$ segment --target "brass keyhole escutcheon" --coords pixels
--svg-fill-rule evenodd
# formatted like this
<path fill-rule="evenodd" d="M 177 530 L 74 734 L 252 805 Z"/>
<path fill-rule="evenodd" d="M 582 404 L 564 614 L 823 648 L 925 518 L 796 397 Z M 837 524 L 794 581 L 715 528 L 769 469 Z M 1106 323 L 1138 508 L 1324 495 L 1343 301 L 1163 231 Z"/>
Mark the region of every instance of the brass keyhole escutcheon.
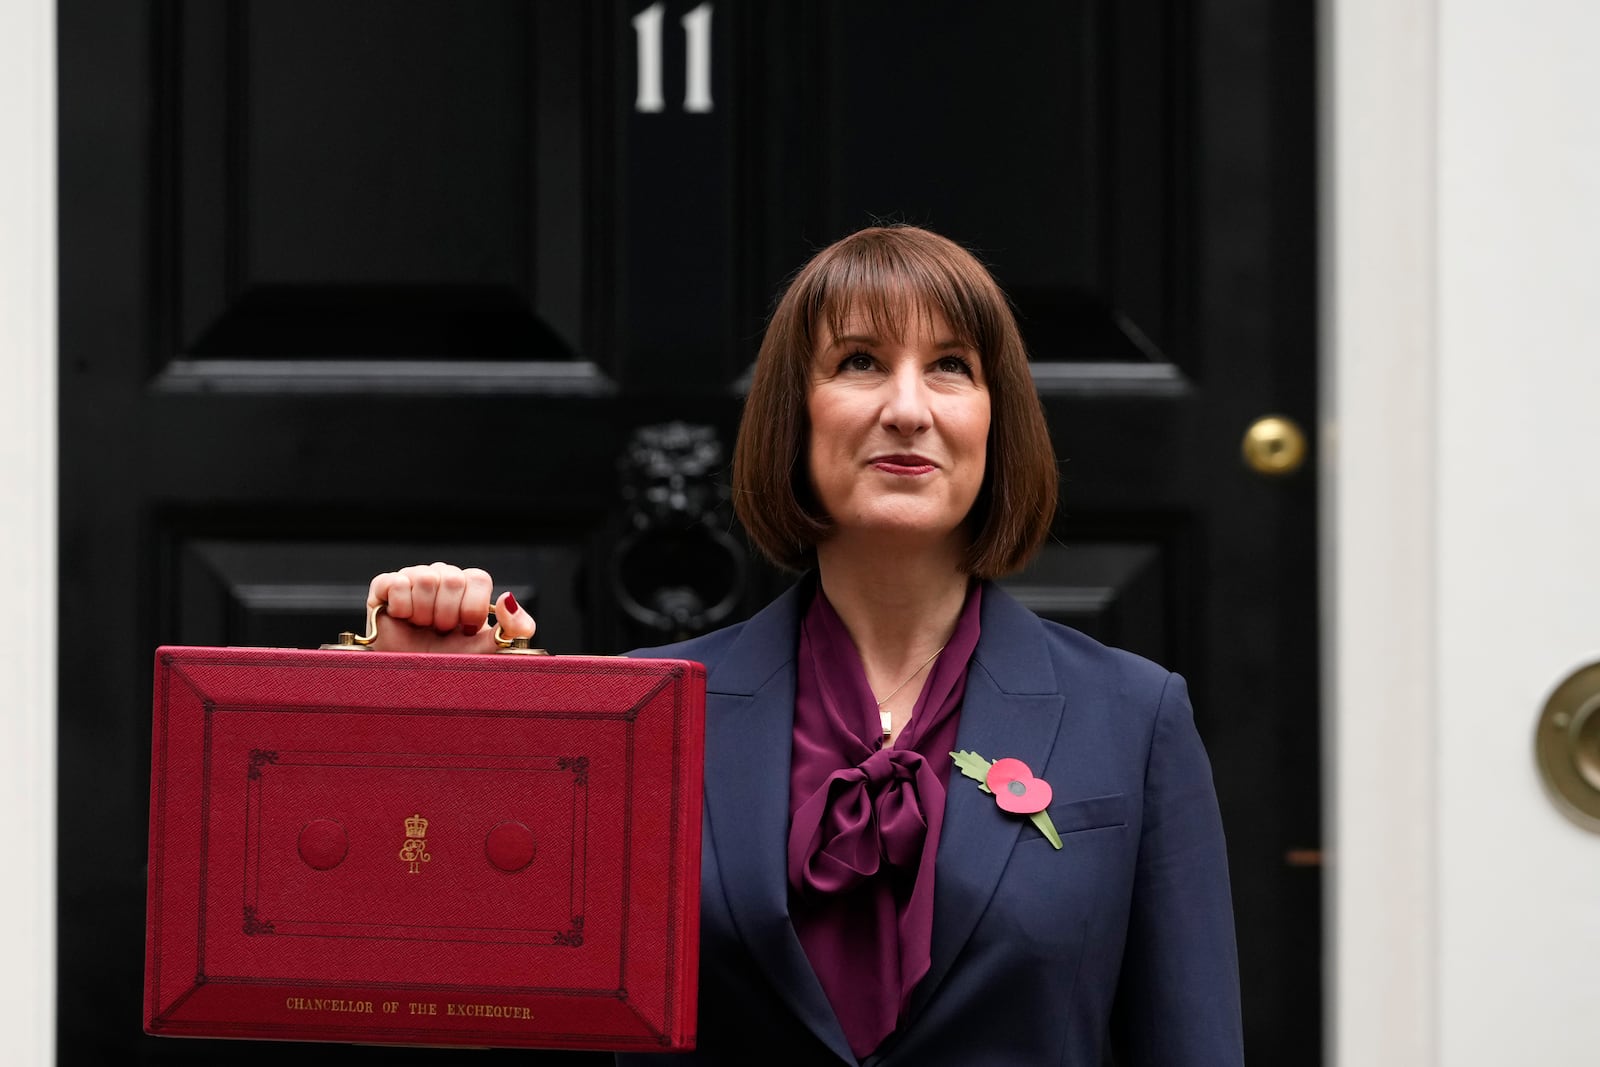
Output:
<path fill-rule="evenodd" d="M 1261 475 L 1276 477 L 1291 474 L 1303 464 L 1307 451 L 1306 437 L 1295 421 L 1285 416 L 1271 415 L 1257 419 L 1247 430 L 1242 443 L 1242 455 L 1248 466 Z"/>
<path fill-rule="evenodd" d="M 1558 807 L 1577 824 L 1600 834 L 1600 662 L 1578 669 L 1561 682 L 1551 694 L 1541 714 L 1536 734 L 1536 757 L 1541 775 Z"/>

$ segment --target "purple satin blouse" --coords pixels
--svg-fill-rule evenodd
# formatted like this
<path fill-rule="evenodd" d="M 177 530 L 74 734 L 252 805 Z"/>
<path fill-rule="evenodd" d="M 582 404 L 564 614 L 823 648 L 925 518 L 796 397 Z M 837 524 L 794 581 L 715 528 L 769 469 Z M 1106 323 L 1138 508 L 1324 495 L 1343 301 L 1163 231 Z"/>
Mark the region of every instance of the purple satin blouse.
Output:
<path fill-rule="evenodd" d="M 857 1057 L 871 1053 L 898 1026 L 916 985 L 929 969 L 936 854 L 968 666 L 979 636 L 980 585 L 973 582 L 951 638 L 927 675 L 911 719 L 892 747 L 884 747 L 879 714 L 858 653 L 847 630 L 819 588 L 802 623 L 798 653 L 790 795 L 791 830 L 787 849 L 791 916 L 800 941 Z"/>

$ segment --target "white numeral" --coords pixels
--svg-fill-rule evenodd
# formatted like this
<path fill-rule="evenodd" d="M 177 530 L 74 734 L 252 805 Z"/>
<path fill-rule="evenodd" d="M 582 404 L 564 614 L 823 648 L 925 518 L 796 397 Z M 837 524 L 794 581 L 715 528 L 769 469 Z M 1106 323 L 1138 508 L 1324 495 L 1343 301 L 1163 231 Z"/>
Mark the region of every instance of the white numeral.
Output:
<path fill-rule="evenodd" d="M 635 108 L 639 113 L 659 113 L 665 109 L 662 72 L 662 30 L 665 4 L 659 0 L 639 13 L 631 20 L 636 34 L 637 54 L 637 86 Z M 706 0 L 680 19 L 686 38 L 686 79 L 683 109 L 690 113 L 708 113 L 713 111 L 711 88 L 711 37 L 713 4 Z"/>
<path fill-rule="evenodd" d="M 661 31 L 664 5 L 658 1 L 631 19 L 637 38 L 637 76 L 636 111 L 644 113 L 660 112 L 665 108 L 662 87 L 662 50 Z"/>
<path fill-rule="evenodd" d="M 713 110 L 711 92 L 711 33 L 712 5 L 708 0 L 681 18 L 686 35 L 686 83 L 684 110 L 691 113 L 708 113 Z"/>

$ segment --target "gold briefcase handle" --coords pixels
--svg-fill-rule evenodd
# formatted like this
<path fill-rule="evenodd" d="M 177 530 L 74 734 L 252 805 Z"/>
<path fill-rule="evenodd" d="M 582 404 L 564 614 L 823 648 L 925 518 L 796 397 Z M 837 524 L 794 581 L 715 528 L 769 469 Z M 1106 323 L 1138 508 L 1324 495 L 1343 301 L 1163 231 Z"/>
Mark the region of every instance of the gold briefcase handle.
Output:
<path fill-rule="evenodd" d="M 355 651 L 372 650 L 370 646 L 377 640 L 377 617 L 379 612 L 385 610 L 387 604 L 368 605 L 366 633 L 361 635 L 348 631 L 341 632 L 335 643 L 329 643 L 319 646 L 324 650 L 340 650 Z M 546 649 L 531 647 L 531 637 L 507 637 L 499 623 L 495 605 L 491 604 L 488 611 L 497 618 L 493 636 L 497 652 L 529 655 L 549 655 Z"/>

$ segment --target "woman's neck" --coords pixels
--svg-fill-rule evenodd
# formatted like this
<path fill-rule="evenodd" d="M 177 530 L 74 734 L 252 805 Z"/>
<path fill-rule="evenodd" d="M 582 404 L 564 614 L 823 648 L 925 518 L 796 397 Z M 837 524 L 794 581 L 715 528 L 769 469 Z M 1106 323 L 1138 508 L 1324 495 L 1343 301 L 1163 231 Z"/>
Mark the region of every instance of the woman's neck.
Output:
<path fill-rule="evenodd" d="M 961 566 L 962 546 L 949 544 L 925 551 L 907 551 L 904 546 L 887 546 L 879 550 L 831 541 L 818 546 L 818 576 L 827 599 L 846 627 L 866 669 L 868 680 L 880 694 L 949 640 L 965 600 L 969 579 Z"/>

